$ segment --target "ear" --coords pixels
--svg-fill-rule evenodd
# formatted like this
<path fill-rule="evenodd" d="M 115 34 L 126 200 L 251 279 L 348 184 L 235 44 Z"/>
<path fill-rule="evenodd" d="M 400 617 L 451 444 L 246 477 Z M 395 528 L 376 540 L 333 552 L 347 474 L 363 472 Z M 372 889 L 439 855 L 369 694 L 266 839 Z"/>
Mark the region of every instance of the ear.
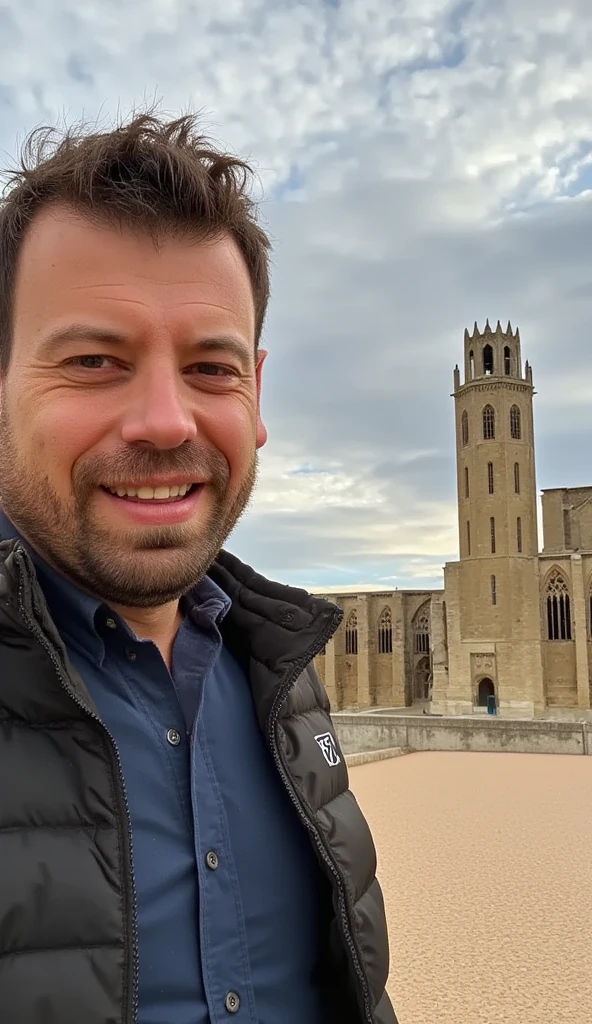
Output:
<path fill-rule="evenodd" d="M 267 430 L 261 418 L 261 400 L 262 374 L 263 366 L 268 354 L 267 350 L 259 350 L 257 354 L 256 379 L 257 395 L 257 418 L 256 441 L 256 446 L 258 449 L 264 446 L 267 440 Z"/>

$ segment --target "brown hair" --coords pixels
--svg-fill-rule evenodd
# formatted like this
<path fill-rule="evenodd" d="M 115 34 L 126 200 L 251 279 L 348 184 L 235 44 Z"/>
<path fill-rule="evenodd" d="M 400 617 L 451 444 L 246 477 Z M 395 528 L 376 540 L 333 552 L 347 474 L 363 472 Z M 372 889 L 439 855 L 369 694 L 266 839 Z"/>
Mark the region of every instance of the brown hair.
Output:
<path fill-rule="evenodd" d="M 169 233 L 201 239 L 227 234 L 234 239 L 244 258 L 252 284 L 256 321 L 256 343 L 259 343 L 269 297 L 269 238 L 257 221 L 257 209 L 248 189 L 254 173 L 248 163 L 218 149 L 198 130 L 196 115 L 187 115 L 169 122 L 152 112 L 136 116 L 108 132 L 91 132 L 84 124 L 60 132 L 52 128 L 35 129 L 25 141 L 18 170 L 11 173 L 0 203 L 0 369 L 8 368 L 12 338 L 13 298 L 20 249 L 28 228 L 36 214 L 53 203 L 64 203 L 92 220 L 111 222 L 151 234 L 156 239 Z"/>

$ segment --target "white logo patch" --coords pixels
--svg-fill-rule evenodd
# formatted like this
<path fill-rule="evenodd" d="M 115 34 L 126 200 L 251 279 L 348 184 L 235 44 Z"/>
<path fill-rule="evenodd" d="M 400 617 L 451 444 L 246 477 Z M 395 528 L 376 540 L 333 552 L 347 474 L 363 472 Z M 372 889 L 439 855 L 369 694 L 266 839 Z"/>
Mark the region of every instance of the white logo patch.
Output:
<path fill-rule="evenodd" d="M 337 750 L 335 740 L 331 733 L 324 733 L 314 737 L 320 748 L 327 763 L 334 768 L 336 766 L 342 761 Z"/>

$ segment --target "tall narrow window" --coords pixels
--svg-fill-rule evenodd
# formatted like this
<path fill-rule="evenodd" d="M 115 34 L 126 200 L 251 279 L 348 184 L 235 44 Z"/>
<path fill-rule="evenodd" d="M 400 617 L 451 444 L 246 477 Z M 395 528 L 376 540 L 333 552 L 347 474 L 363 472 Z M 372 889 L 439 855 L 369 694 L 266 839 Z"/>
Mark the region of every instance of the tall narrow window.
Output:
<path fill-rule="evenodd" d="M 518 553 L 522 553 L 522 526 L 521 517 L 518 517 L 516 524 L 517 548 Z"/>
<path fill-rule="evenodd" d="M 512 439 L 521 439 L 521 414 L 518 405 L 511 406 L 510 415 L 510 427 Z"/>
<path fill-rule="evenodd" d="M 511 352 L 509 346 L 504 346 L 504 373 L 509 376 L 511 373 Z"/>
<path fill-rule="evenodd" d="M 471 350 L 469 354 L 469 375 L 471 380 L 473 380 L 475 376 L 475 369 L 474 352 Z"/>
<path fill-rule="evenodd" d="M 514 483 L 515 493 L 518 494 L 520 493 L 520 467 L 518 461 L 514 465 Z"/>
<path fill-rule="evenodd" d="M 470 523 L 468 520 L 466 524 L 467 542 L 467 552 L 470 557 L 471 554 L 471 536 Z"/>
<path fill-rule="evenodd" d="M 469 471 L 467 466 L 464 470 L 465 490 L 465 498 L 469 499 Z"/>
<path fill-rule="evenodd" d="M 488 466 L 488 493 L 493 495 L 494 491 L 494 478 L 493 463 L 489 461 Z"/>
<path fill-rule="evenodd" d="M 552 574 L 547 585 L 546 591 L 548 640 L 572 640 L 570 599 L 568 587 L 561 573 L 555 570 Z"/>
<path fill-rule="evenodd" d="M 420 653 L 429 654 L 430 650 L 429 619 L 427 612 L 423 612 L 417 616 L 414 624 L 415 640 L 414 648 L 416 653 Z"/>
<path fill-rule="evenodd" d="M 350 614 L 347 621 L 345 633 L 346 649 L 346 654 L 351 655 L 358 655 L 358 641 L 357 614 L 354 609 Z"/>
<path fill-rule="evenodd" d="M 492 345 L 487 344 L 483 350 L 483 369 L 484 375 L 491 375 L 494 371 L 494 358 Z"/>
<path fill-rule="evenodd" d="M 495 522 L 495 518 L 491 516 L 490 521 L 490 527 L 491 549 L 491 553 L 494 554 L 496 553 L 496 543 Z"/>
<path fill-rule="evenodd" d="M 388 654 L 392 653 L 392 618 L 390 608 L 385 608 L 380 616 L 378 628 L 378 649 L 380 654 Z"/>
<path fill-rule="evenodd" d="M 497 605 L 496 575 L 491 575 L 490 579 L 491 591 L 491 601 L 492 605 Z"/>
<path fill-rule="evenodd" d="M 495 411 L 491 405 L 486 405 L 483 411 L 483 438 L 486 439 L 495 439 Z"/>
<path fill-rule="evenodd" d="M 462 445 L 465 446 L 469 443 L 469 431 L 468 414 L 466 410 L 462 412 L 461 423 Z"/>

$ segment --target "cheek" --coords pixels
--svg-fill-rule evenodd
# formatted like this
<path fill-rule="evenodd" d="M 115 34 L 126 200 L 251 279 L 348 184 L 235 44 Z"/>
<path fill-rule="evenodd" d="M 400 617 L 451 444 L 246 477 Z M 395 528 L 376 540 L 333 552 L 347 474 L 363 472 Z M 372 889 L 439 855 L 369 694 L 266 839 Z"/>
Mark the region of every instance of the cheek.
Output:
<path fill-rule="evenodd" d="M 35 463 L 39 468 L 39 472 L 48 477 L 56 490 L 70 491 L 72 469 L 78 460 L 97 443 L 97 421 L 88 408 L 75 410 L 57 403 L 31 414 L 19 424 L 19 445 L 29 453 L 30 461 Z"/>
<path fill-rule="evenodd" d="M 238 403 L 231 408 L 229 402 L 226 408 L 217 412 L 216 416 L 209 419 L 206 430 L 210 441 L 216 449 L 224 455 L 229 465 L 232 478 L 243 476 L 246 469 L 251 464 L 255 448 L 256 430 L 256 420 L 253 411 Z"/>

